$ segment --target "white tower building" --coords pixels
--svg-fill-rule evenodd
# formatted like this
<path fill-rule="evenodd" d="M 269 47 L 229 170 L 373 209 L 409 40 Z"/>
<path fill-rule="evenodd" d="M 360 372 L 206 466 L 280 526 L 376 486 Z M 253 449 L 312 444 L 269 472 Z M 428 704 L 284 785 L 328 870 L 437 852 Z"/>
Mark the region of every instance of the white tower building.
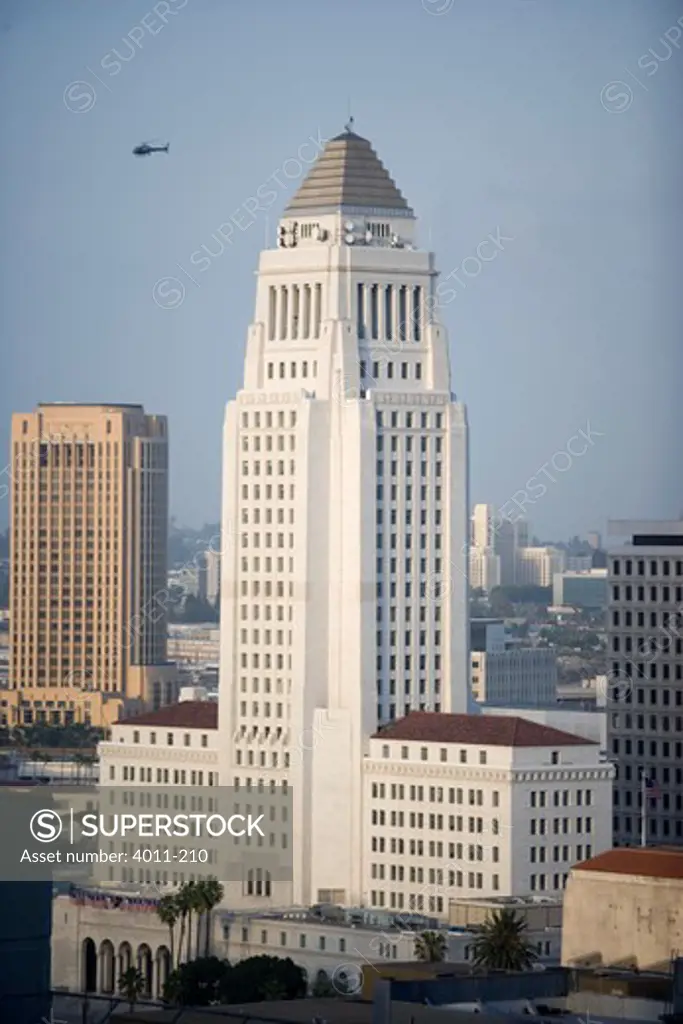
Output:
<path fill-rule="evenodd" d="M 329 143 L 288 206 L 279 225 L 278 248 L 261 252 L 254 319 L 248 335 L 243 388 L 227 406 L 224 433 L 223 536 L 237 538 L 221 561 L 221 782 L 288 785 L 293 795 L 294 879 L 289 902 L 306 903 L 328 896 L 343 903 L 358 900 L 361 894 L 362 764 L 377 725 L 416 709 L 455 712 L 468 711 L 469 676 L 468 595 L 468 445 L 465 407 L 452 395 L 446 330 L 436 320 L 434 255 L 416 248 L 414 215 L 369 143 L 348 129 Z M 281 890 L 275 902 L 289 901 Z"/>

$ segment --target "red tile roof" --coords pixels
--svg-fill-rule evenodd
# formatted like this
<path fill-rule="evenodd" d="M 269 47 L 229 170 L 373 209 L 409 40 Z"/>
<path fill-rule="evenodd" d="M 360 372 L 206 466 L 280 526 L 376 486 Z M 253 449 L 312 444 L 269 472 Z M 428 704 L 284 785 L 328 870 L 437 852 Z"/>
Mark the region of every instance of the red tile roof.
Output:
<path fill-rule="evenodd" d="M 187 701 L 165 706 L 155 711 L 149 712 L 119 720 L 115 725 L 144 726 L 155 726 L 173 728 L 217 729 L 218 723 L 218 706 L 216 701 Z"/>
<path fill-rule="evenodd" d="M 590 859 L 573 866 L 573 871 L 600 872 L 657 878 L 683 879 L 683 849 L 660 847 L 631 848 L 621 847 L 606 851 Z"/>
<path fill-rule="evenodd" d="M 381 728 L 373 737 L 385 739 L 498 746 L 523 747 L 595 746 L 593 741 L 519 717 L 455 714 L 415 711 L 403 718 Z"/>

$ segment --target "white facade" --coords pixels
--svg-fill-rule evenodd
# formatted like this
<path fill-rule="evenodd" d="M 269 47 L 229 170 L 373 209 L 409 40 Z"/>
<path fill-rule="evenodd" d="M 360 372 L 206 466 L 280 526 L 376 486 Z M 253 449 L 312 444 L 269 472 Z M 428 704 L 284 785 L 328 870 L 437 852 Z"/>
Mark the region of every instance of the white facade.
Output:
<path fill-rule="evenodd" d="M 546 712 L 520 710 L 514 719 L 500 709 L 486 709 L 485 715 L 467 716 L 416 712 L 386 728 L 385 734 L 370 738 L 368 755 L 361 760 L 363 784 L 359 836 L 354 854 L 361 880 L 359 905 L 385 912 L 424 913 L 446 920 L 452 898 L 556 894 L 571 863 L 611 846 L 611 812 L 612 766 L 603 762 L 604 714 L 568 711 Z M 128 786 L 217 786 L 221 741 L 216 704 L 206 701 L 175 705 L 114 726 L 111 741 L 100 745 L 102 784 Z M 337 749 L 331 746 L 331 759 L 319 758 L 322 769 L 315 777 L 313 815 L 319 843 L 332 836 L 315 873 L 317 902 L 353 905 L 334 881 L 345 866 L 346 849 L 336 849 L 334 825 L 344 794 L 334 779 Z M 252 893 L 246 886 L 227 882 L 225 906 L 254 914 L 269 908 L 294 905 L 285 886 L 274 883 L 271 895 Z M 177 886 L 193 877 L 191 865 L 148 866 L 130 864 L 123 875 L 110 878 L 134 885 Z M 328 748 L 329 733 L 321 719 L 312 738 L 314 756 Z M 390 731 L 438 735 L 439 740 L 391 738 Z M 532 832 L 530 821 L 546 818 L 545 832 Z M 556 726 L 571 728 L 575 736 L 558 730 Z"/>
<path fill-rule="evenodd" d="M 572 864 L 611 847 L 611 798 L 613 767 L 601 762 L 599 745 L 521 719 L 415 714 L 372 738 L 364 774 L 367 828 L 364 840 L 364 902 L 370 906 L 447 916 L 449 898 L 561 893 Z"/>
<path fill-rule="evenodd" d="M 362 888 L 360 868 L 362 759 L 375 726 L 423 705 L 454 712 L 467 708 L 469 668 L 467 625 L 467 426 L 465 408 L 452 395 L 446 332 L 435 318 L 437 273 L 433 255 L 416 248 L 414 216 L 367 142 L 348 130 L 328 144 L 279 223 L 280 247 L 260 253 L 254 320 L 248 334 L 243 387 L 227 406 L 224 433 L 222 536 L 237 539 L 223 554 L 221 588 L 221 776 L 229 780 L 250 775 L 291 786 L 294 798 L 295 867 L 290 903 L 314 903 L 319 888 L 344 893 L 344 902 L 357 902 Z M 314 800 L 335 800 L 336 815 L 320 832 Z"/>
<path fill-rule="evenodd" d="M 470 549 L 469 556 L 470 586 L 473 590 L 480 589 L 488 592 L 501 585 L 501 570 L 500 557 L 494 553 L 492 549 L 472 546 Z"/>
<path fill-rule="evenodd" d="M 564 550 L 551 547 L 527 547 L 517 549 L 516 556 L 516 585 L 535 585 L 545 587 L 552 586 L 554 574 L 564 572 L 566 557 Z"/>
<path fill-rule="evenodd" d="M 212 548 L 204 550 L 199 567 L 199 587 L 198 596 L 210 604 L 215 605 L 220 589 L 220 553 Z"/>

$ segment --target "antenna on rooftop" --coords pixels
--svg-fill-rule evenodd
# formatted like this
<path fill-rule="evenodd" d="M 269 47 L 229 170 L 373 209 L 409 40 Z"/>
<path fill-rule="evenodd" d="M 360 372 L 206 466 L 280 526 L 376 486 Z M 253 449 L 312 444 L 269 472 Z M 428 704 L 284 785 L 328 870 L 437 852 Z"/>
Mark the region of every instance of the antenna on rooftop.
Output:
<path fill-rule="evenodd" d="M 348 119 L 345 125 L 345 132 L 351 133 L 353 130 L 354 119 L 351 113 L 351 100 L 349 96 L 347 103 L 348 115 Z"/>

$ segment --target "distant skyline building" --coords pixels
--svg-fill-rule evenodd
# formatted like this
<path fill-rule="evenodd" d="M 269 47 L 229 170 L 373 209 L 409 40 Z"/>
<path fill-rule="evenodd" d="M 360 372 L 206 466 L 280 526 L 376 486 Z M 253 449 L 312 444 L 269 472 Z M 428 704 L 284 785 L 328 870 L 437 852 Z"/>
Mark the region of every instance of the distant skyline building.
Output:
<path fill-rule="evenodd" d="M 493 504 L 479 503 L 473 507 L 470 523 L 471 548 L 470 553 L 470 586 L 474 589 L 483 589 L 489 592 L 496 586 L 513 586 L 517 581 L 517 550 L 527 546 L 529 529 L 527 521 L 523 519 L 512 520 L 502 517 Z"/>
<path fill-rule="evenodd" d="M 548 587 L 552 586 L 554 575 L 565 570 L 566 556 L 564 550 L 548 546 L 549 547 L 527 547 L 516 550 L 516 579 L 517 585 L 533 585 L 543 587 Z"/>
<path fill-rule="evenodd" d="M 168 513 L 168 443 L 166 417 L 146 415 L 141 405 L 94 405 L 70 403 L 41 403 L 33 413 L 16 413 L 12 419 L 11 464 L 10 681 L 4 717 L 10 725 L 83 721 L 98 726 L 113 722 L 127 703 L 155 706 L 173 698 L 166 657 L 166 573 Z"/>
<path fill-rule="evenodd" d="M 211 605 L 215 605 L 220 591 L 220 552 L 208 547 L 204 552 L 201 558 L 199 568 L 199 575 L 198 596 Z"/>
<path fill-rule="evenodd" d="M 607 569 L 592 569 L 585 571 L 567 571 L 555 574 L 553 578 L 553 607 L 573 607 L 597 610 L 606 607 L 608 594 L 607 575 Z"/>
<path fill-rule="evenodd" d="M 465 406 L 453 395 L 446 332 L 437 319 L 435 256 L 417 247 L 415 216 L 367 140 L 348 130 L 329 142 L 278 222 L 278 246 L 260 255 L 254 320 L 248 334 L 243 387 L 227 406 L 224 431 L 223 536 L 240 523 L 237 543 L 222 545 L 220 723 L 224 778 L 262 777 L 267 784 L 290 785 L 295 796 L 293 831 L 298 838 L 292 902 L 314 902 L 320 890 L 340 892 L 347 903 L 361 898 L 360 872 L 362 759 L 376 726 L 418 708 L 465 712 L 469 706 L 468 595 L 468 433 Z M 325 730 L 325 742 L 297 749 L 317 728 Z"/>
<path fill-rule="evenodd" d="M 680 627 L 683 598 L 683 521 L 616 521 L 609 523 L 609 535 L 614 539 L 608 550 L 608 604 L 607 623 L 608 645 L 608 740 L 610 755 L 617 766 L 614 797 L 614 832 L 616 845 L 640 845 L 643 825 L 647 844 L 683 845 L 683 642 Z M 643 793 L 647 802 L 643 818 Z"/>

